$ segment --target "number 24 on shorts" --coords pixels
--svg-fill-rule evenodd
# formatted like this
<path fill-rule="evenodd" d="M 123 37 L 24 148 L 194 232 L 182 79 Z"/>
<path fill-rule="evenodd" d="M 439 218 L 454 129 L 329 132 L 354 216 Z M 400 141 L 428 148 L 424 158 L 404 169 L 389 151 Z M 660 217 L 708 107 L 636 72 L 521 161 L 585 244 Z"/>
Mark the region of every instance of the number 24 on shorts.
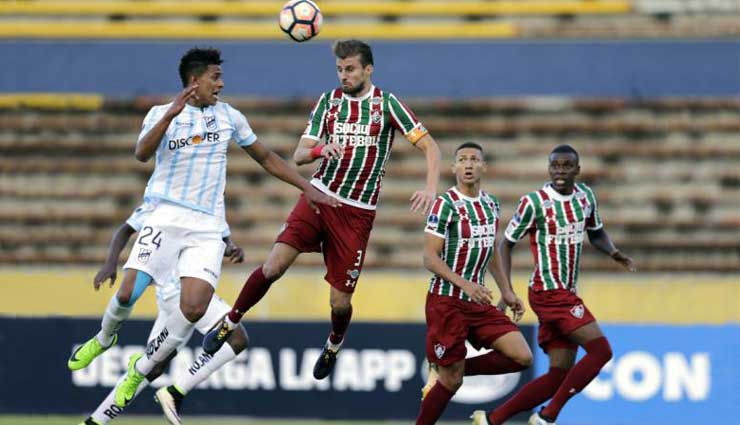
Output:
<path fill-rule="evenodd" d="M 161 236 L 162 231 L 157 231 L 156 235 L 152 236 L 154 232 L 154 228 L 147 226 L 142 229 L 137 243 L 144 246 L 149 246 L 149 243 L 156 246 L 156 249 L 159 249 L 162 241 Z"/>

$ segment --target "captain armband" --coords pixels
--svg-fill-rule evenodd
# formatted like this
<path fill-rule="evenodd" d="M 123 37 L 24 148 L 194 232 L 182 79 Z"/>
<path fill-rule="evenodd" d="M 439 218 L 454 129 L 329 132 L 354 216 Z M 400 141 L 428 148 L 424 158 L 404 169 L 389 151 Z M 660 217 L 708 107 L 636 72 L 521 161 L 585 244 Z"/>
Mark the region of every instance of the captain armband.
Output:
<path fill-rule="evenodd" d="M 410 143 L 415 144 L 423 137 L 429 133 L 427 129 L 421 124 L 418 125 L 404 135 Z"/>

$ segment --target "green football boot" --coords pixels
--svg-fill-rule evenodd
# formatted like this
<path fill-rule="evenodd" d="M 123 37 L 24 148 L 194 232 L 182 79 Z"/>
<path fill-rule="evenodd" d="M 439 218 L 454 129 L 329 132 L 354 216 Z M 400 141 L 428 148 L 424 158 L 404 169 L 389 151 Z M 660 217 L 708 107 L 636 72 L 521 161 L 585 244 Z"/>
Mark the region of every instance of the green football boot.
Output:
<path fill-rule="evenodd" d="M 136 362 L 143 356 L 140 352 L 131 356 L 129 360 L 127 373 L 115 390 L 114 401 L 118 407 L 124 407 L 129 404 L 136 394 L 139 386 L 145 378 L 145 375 L 137 371 L 135 367 Z"/>
<path fill-rule="evenodd" d="M 112 342 L 108 347 L 103 347 L 95 336 L 80 346 L 73 352 L 68 361 L 68 368 L 72 371 L 83 369 L 89 365 L 95 358 L 117 343 L 118 335 L 115 334 Z"/>

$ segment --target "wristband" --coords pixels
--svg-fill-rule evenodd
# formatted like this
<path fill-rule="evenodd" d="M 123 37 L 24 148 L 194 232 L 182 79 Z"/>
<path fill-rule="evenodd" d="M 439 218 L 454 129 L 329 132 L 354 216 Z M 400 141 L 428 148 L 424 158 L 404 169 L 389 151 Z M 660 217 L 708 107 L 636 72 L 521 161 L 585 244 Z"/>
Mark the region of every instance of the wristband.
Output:
<path fill-rule="evenodd" d="M 310 154 L 311 158 L 314 159 L 318 158 L 322 156 L 322 151 L 325 145 L 323 144 L 319 144 L 317 145 L 311 149 Z"/>

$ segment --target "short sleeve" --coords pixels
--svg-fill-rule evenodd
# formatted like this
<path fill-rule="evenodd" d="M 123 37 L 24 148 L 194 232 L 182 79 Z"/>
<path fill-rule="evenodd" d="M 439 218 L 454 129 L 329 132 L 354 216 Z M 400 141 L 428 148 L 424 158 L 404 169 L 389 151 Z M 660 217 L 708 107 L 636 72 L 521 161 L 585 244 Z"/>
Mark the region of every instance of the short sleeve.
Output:
<path fill-rule="evenodd" d="M 141 131 L 137 140 L 141 140 L 156 124 L 161 118 L 162 114 L 162 109 L 159 105 L 151 108 L 145 117 L 142 126 Z"/>
<path fill-rule="evenodd" d="M 390 93 L 388 103 L 389 109 L 391 113 L 391 122 L 392 126 L 402 132 L 409 142 L 414 144 L 424 136 L 428 134 L 427 130 L 408 107 L 392 94 Z"/>
<path fill-rule="evenodd" d="M 247 147 L 256 141 L 257 137 L 251 128 L 245 116 L 240 112 L 230 107 L 228 112 L 232 115 L 233 123 L 235 127 L 233 137 L 237 144 L 242 147 Z"/>
<path fill-rule="evenodd" d="M 597 230 L 603 228 L 603 223 L 600 216 L 598 209 L 598 203 L 595 194 L 589 188 L 586 192 L 589 204 L 591 206 L 589 214 L 586 219 L 586 226 L 587 230 Z"/>
<path fill-rule="evenodd" d="M 506 229 L 505 234 L 506 239 L 512 242 L 515 242 L 519 240 L 530 230 L 534 227 L 535 220 L 535 210 L 533 204 L 527 195 L 521 198 L 515 213 L 509 223 Z"/>
<path fill-rule="evenodd" d="M 325 136 L 325 116 L 328 110 L 328 100 L 325 92 L 320 98 L 315 105 L 310 114 L 306 129 L 305 130 L 302 137 L 313 139 L 319 141 Z"/>
<path fill-rule="evenodd" d="M 230 227 L 227 222 L 224 230 L 222 233 L 222 239 L 224 239 L 230 237 L 231 233 Z"/>
<path fill-rule="evenodd" d="M 452 209 L 449 203 L 441 196 L 436 199 L 428 216 L 425 231 L 426 232 L 442 238 L 446 238 L 449 225 L 452 215 Z"/>

